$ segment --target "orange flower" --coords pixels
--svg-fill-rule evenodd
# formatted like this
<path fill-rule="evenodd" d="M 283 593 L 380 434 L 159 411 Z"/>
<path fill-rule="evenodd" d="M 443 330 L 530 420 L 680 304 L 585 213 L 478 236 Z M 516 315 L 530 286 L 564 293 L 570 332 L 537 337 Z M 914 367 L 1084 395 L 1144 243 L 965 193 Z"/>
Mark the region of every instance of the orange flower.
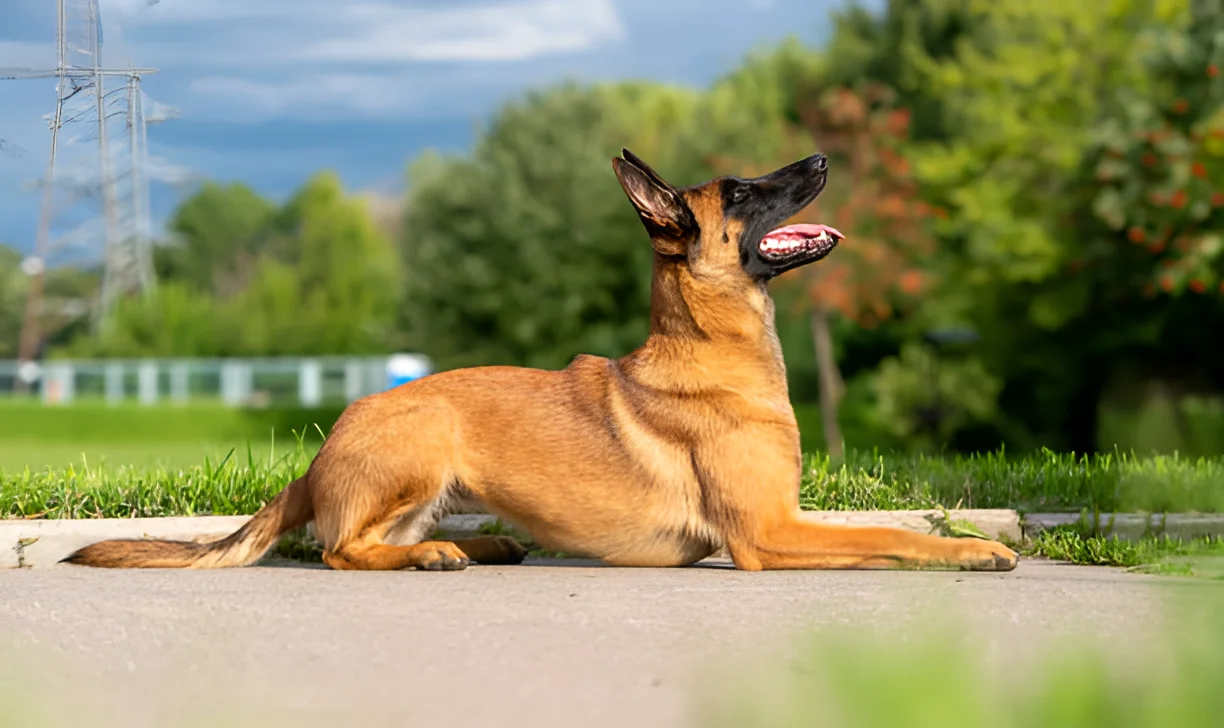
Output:
<path fill-rule="evenodd" d="M 1151 153 L 1147 153 L 1142 156 L 1141 160 L 1144 165 L 1148 167 L 1155 167 L 1157 161 L 1157 157 Z"/>
<path fill-rule="evenodd" d="M 1185 206 L 1187 199 L 1187 193 L 1183 190 L 1178 189 L 1173 193 L 1170 199 L 1170 205 L 1176 209 L 1180 209 Z"/>
<path fill-rule="evenodd" d="M 1189 104 L 1187 100 L 1183 98 L 1179 98 L 1173 103 L 1172 108 L 1173 112 L 1179 114 L 1185 114 L 1189 109 Z"/>
<path fill-rule="evenodd" d="M 1206 288 L 1206 284 L 1200 279 L 1196 278 L 1189 281 L 1188 288 L 1195 293 L 1201 294 L 1205 292 Z"/>
<path fill-rule="evenodd" d="M 1210 198 L 1211 205 L 1217 207 L 1224 206 L 1224 193 L 1218 192 L 1213 192 Z"/>
<path fill-rule="evenodd" d="M 1160 277 L 1160 285 L 1163 290 L 1167 292 L 1171 292 L 1174 287 L 1174 282 L 1171 276 L 1167 274 Z"/>
<path fill-rule="evenodd" d="M 1127 232 L 1127 236 L 1130 241 L 1136 244 L 1144 242 L 1146 235 L 1144 230 L 1137 226 L 1131 226 Z"/>
<path fill-rule="evenodd" d="M 1206 75 L 1211 78 L 1216 78 L 1219 74 L 1219 70 L 1218 66 L 1214 64 L 1209 64 L 1206 69 Z"/>
<path fill-rule="evenodd" d="M 1191 168 L 1192 174 L 1197 177 L 1206 179 L 1207 175 L 1207 172 L 1204 164 L 1200 162 L 1195 162 Z"/>
<path fill-rule="evenodd" d="M 908 295 L 912 295 L 916 294 L 921 290 L 924 280 L 924 276 L 920 271 L 911 269 L 903 272 L 898 279 L 898 285 L 902 292 Z"/>

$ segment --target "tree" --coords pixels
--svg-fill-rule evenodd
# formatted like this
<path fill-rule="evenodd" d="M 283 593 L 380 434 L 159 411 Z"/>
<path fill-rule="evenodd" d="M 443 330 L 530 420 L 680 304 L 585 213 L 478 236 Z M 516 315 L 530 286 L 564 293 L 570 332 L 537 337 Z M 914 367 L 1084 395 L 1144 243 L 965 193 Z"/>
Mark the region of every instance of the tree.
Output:
<path fill-rule="evenodd" d="M 191 271 L 181 277 L 170 274 L 150 297 L 121 301 L 115 312 L 114 325 L 98 337 L 80 337 L 60 353 L 101 357 L 146 356 L 254 356 L 386 353 L 391 348 L 395 311 L 399 293 L 400 266 L 392 244 L 379 233 L 359 200 L 347 198 L 336 176 L 324 172 L 309 180 L 284 207 L 265 217 L 262 204 L 243 191 L 230 196 L 215 189 L 189 200 L 174 218 L 188 237 L 180 260 L 198 260 L 214 275 L 202 277 Z M 227 232 L 244 237 L 226 239 Z"/>
<path fill-rule="evenodd" d="M 623 146 L 638 150 L 678 183 L 701 172 L 680 159 L 673 142 L 690 122 L 693 93 L 642 84 L 583 87 L 567 85 L 503 106 L 467 157 L 426 156 L 412 165 L 403 251 L 408 279 L 402 313 L 403 346 L 429 354 L 442 368 L 493 363 L 555 368 L 565 365 L 577 352 L 618 356 L 638 345 L 648 332 L 652 249 L 611 170 L 611 160 Z"/>
<path fill-rule="evenodd" d="M 1224 84 L 1219 77 L 1224 58 L 1224 13 L 1218 0 L 1193 3 L 1193 14 L 1180 26 L 1155 26 L 1140 36 L 1149 83 L 1144 88 L 1120 88 L 1109 115 L 1094 127 L 1094 142 L 1067 188 L 1075 210 L 1068 220 L 1062 271 L 1034 297 L 1043 330 L 1063 331 L 1093 353 L 1098 385 L 1113 375 L 1203 380 L 1204 387 L 1224 388 L 1224 356 L 1217 347 L 1202 346 L 1224 327 L 1224 109 Z M 1085 417 L 1077 421 L 1083 440 L 1095 436 L 1096 420 Z M 1172 408 L 1184 432 L 1180 406 Z"/>
<path fill-rule="evenodd" d="M 62 266 L 47 270 L 44 286 L 43 304 L 39 313 L 43 344 L 51 346 L 62 344 L 85 330 L 87 326 L 88 301 L 96 295 L 100 278 L 98 271 Z M 14 249 L 0 244 L 0 359 L 16 357 L 26 304 L 29 278 L 19 268 L 23 256 Z"/>
<path fill-rule="evenodd" d="M 209 181 L 178 206 L 167 225 L 171 238 L 169 244 L 156 247 L 155 263 L 159 280 L 179 281 L 197 292 L 208 293 L 225 298 L 244 288 L 253 262 L 265 241 L 263 234 L 277 210 L 276 206 L 243 184 L 236 183 L 225 186 Z"/>
<path fill-rule="evenodd" d="M 1077 178 L 1098 134 L 1099 122 L 1117 113 L 1116 89 L 1125 88 L 1142 97 L 1158 86 L 1143 59 L 1153 31 L 1185 28 L 1186 2 L 1034 3 L 1018 0 L 980 3 L 969 0 L 891 0 L 880 16 L 850 12 L 840 24 L 829 51 L 846 62 L 829 66 L 829 78 L 860 71 L 899 88 L 903 105 L 915 110 L 915 141 L 909 155 L 926 199 L 949 213 L 935 225 L 949 282 L 924 295 L 923 317 L 945 325 L 970 325 L 983 335 L 977 350 L 993 375 L 1005 381 L 999 404 L 1010 416 L 1000 423 L 1010 438 L 1083 450 L 1095 447 L 1096 416 L 1104 372 L 1117 363 L 1118 341 L 1147 337 L 1146 325 L 1118 318 L 1114 328 L 1103 325 L 1114 314 L 1089 305 L 1093 288 L 1065 282 L 1064 268 L 1083 241 L 1082 230 L 1071 224 L 1085 204 Z"/>
<path fill-rule="evenodd" d="M 0 359 L 10 359 L 16 356 L 20 333 L 25 295 L 25 277 L 20 270 L 21 255 L 15 250 L 5 245 L 0 245 Z"/>

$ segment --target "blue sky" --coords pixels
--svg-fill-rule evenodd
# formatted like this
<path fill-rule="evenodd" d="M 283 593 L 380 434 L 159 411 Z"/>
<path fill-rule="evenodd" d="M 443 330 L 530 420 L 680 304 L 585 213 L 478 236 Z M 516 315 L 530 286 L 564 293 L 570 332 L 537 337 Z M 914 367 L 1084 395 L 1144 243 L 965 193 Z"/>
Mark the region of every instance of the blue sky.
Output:
<path fill-rule="evenodd" d="M 703 86 L 733 67 L 752 48 L 792 35 L 817 44 L 829 33 L 829 13 L 845 0 L 159 0 L 101 0 L 106 64 L 156 67 L 160 71 L 143 82 L 150 99 L 180 110 L 180 117 L 149 128 L 149 150 L 159 166 L 213 179 L 242 181 L 279 200 L 321 168 L 335 169 L 350 189 L 401 190 L 407 161 L 427 147 L 458 151 L 471 143 L 476 126 L 501 102 L 529 88 L 566 79 L 595 80 L 638 78 Z M 54 109 L 54 82 L 47 80 L 0 81 L 0 207 L 0 240 L 25 251 L 32 247 L 39 197 L 28 185 L 42 174 L 50 136 L 43 116 Z M 54 65 L 54 3 L 50 0 L 5 0 L 0 16 L 0 66 L 50 67 Z M 189 186 L 154 185 L 154 216 L 161 220 Z"/>

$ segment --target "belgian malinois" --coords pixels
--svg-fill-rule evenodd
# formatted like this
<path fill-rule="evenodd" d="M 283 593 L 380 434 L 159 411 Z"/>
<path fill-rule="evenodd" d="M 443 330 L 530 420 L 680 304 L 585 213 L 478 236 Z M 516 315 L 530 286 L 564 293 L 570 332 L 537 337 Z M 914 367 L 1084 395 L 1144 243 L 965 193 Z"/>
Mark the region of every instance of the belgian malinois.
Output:
<path fill-rule="evenodd" d="M 817 197 L 827 181 L 827 159 L 817 154 L 752 180 L 729 177 L 678 190 L 626 149 L 612 167 L 647 231 L 654 249 L 650 335 L 641 347 L 618 360 L 579 354 L 563 371 L 491 366 L 441 372 L 356 401 L 340 417 L 310 466 L 237 532 L 215 543 L 133 540 L 104 541 L 82 548 L 65 561 L 101 567 L 233 567 L 256 563 L 283 533 L 312 522 L 327 565 L 335 569 L 374 570 L 404 569 L 459 570 L 470 564 L 519 564 L 526 550 L 509 536 L 427 541 L 442 514 L 472 501 L 525 530 L 542 546 L 623 566 L 661 567 L 693 564 L 725 546 L 735 566 L 742 570 L 925 567 L 1002 571 L 1014 569 L 1018 554 L 994 540 L 946 538 L 889 528 L 832 526 L 810 520 L 799 510 L 800 442 L 766 283 L 780 273 L 823 259 L 843 237 L 827 225 L 782 225 Z"/>

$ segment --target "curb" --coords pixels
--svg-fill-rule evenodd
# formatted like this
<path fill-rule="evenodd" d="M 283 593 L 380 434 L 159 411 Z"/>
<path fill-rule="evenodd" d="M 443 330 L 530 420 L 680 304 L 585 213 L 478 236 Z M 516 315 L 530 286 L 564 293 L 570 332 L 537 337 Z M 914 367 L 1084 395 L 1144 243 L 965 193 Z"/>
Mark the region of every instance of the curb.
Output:
<path fill-rule="evenodd" d="M 1132 513 L 1101 513 L 1099 517 L 1097 531 L 1103 535 L 1111 535 L 1123 540 L 1136 541 L 1146 536 L 1164 535 L 1174 539 L 1187 540 L 1204 537 L 1224 537 L 1224 514 L 1154 514 Z M 1022 527 L 1024 539 L 1030 540 L 1046 530 L 1062 526 L 1093 525 L 1093 516 L 1076 513 L 1037 513 L 1024 515 Z"/>
<path fill-rule="evenodd" d="M 250 516 L 200 516 L 163 518 L 0 520 L 0 569 L 53 565 L 79 548 L 101 540 L 119 538 L 159 538 L 195 541 L 209 541 L 223 538 L 242 526 Z M 891 526 L 924 533 L 938 533 L 944 516 L 942 511 L 925 510 L 921 511 L 808 511 L 808 517 L 823 523 L 862 526 Z M 946 512 L 949 521 L 968 521 L 990 538 L 1018 543 L 1024 535 L 1018 513 L 1011 510 L 953 510 Z M 495 516 L 484 514 L 457 514 L 443 518 L 437 528 L 438 536 L 460 538 L 479 534 L 482 529 L 499 521 Z"/>

